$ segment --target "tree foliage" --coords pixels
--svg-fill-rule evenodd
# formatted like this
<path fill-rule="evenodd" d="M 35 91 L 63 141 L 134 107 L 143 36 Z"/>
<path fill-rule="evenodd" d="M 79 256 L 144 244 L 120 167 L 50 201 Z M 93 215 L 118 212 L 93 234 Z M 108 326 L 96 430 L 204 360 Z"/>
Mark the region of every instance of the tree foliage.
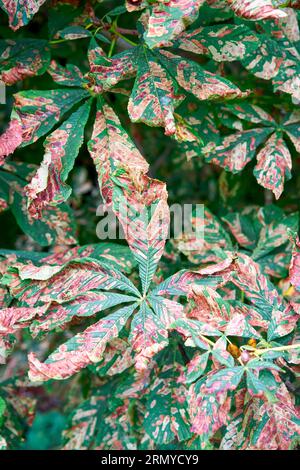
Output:
<path fill-rule="evenodd" d="M 274 0 L 118 0 L 38 0 L 20 1 L 1 0 L 0 80 L 6 85 L 7 105 L 2 107 L 3 131 L 0 137 L 0 206 L 2 225 L 0 260 L 0 357 L 2 373 L 0 395 L 0 448 L 17 449 L 29 447 L 28 427 L 43 413 L 54 408 L 65 418 L 60 443 L 47 445 L 67 449 L 227 449 L 290 450 L 299 444 L 300 419 L 297 381 L 299 377 L 300 247 L 298 236 L 299 211 L 300 93 L 300 61 L 299 2 Z M 202 237 L 195 236 L 195 231 L 172 238 L 170 206 L 174 204 L 204 204 Z M 116 217 L 125 239 L 98 241 L 96 209 L 100 203 Z M 197 226 L 198 214 L 190 213 L 191 227 Z"/>

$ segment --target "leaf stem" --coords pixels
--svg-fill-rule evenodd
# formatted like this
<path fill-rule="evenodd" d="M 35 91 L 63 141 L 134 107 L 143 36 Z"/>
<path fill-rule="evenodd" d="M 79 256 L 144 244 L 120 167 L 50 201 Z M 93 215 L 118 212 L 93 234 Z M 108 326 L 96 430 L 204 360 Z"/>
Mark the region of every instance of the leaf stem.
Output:
<path fill-rule="evenodd" d="M 247 350 L 252 351 L 258 356 L 270 351 L 283 351 L 295 349 L 299 349 L 300 347 L 300 343 L 296 343 L 298 344 L 295 344 L 284 346 L 270 348 L 258 349 L 247 346 Z M 243 346 L 241 346 L 241 348 L 242 350 Z"/>
<path fill-rule="evenodd" d="M 113 33 L 117 36 L 122 39 L 129 44 L 133 46 L 137 46 L 137 43 L 134 42 L 127 38 L 117 30 Z"/>

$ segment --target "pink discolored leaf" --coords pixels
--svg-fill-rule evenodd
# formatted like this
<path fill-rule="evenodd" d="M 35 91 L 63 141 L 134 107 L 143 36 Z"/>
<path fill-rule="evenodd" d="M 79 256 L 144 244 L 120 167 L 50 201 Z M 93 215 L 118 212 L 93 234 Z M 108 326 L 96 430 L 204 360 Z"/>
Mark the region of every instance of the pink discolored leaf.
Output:
<path fill-rule="evenodd" d="M 205 1 L 203 0 L 171 0 L 167 2 L 158 1 L 151 4 L 150 15 L 147 24 L 147 29 L 144 35 L 145 41 L 150 48 L 162 46 L 182 32 L 185 28 L 197 18 L 199 9 Z"/>
<path fill-rule="evenodd" d="M 68 176 L 73 167 L 75 159 L 83 142 L 84 136 L 84 129 L 89 116 L 91 102 L 86 102 L 76 111 L 57 129 L 47 137 L 44 144 L 45 150 L 45 154 L 41 165 L 26 188 L 26 193 L 29 199 L 29 212 L 34 217 L 40 217 L 42 209 L 48 205 L 58 205 L 67 200 L 71 192 L 71 188 L 65 183 Z"/>
<path fill-rule="evenodd" d="M 254 20 L 259 20 L 272 18 L 273 19 L 282 18 L 286 18 L 286 13 L 284 10 L 274 7 L 272 0 L 226 0 L 230 7 L 237 15 L 247 19 Z"/>
<path fill-rule="evenodd" d="M 289 269 L 289 278 L 292 285 L 299 291 L 300 289 L 300 249 L 299 251 L 300 244 L 298 239 L 297 237 L 294 244 L 291 262 Z"/>
<path fill-rule="evenodd" d="M 0 165 L 4 164 L 5 157 L 11 154 L 22 144 L 23 140 L 23 133 L 22 126 L 17 119 L 12 119 L 9 124 L 9 126 L 6 130 L 0 137 Z"/>
<path fill-rule="evenodd" d="M 30 21 L 33 16 L 45 2 L 47 0 L 28 0 L 24 1 L 20 0 L 1 0 L 1 8 L 8 14 L 10 27 L 14 30 L 16 30 L 22 26 L 26 25 Z"/>
<path fill-rule="evenodd" d="M 225 99 L 230 99 L 247 96 L 248 92 L 243 92 L 229 80 L 205 70 L 197 63 L 173 54 L 168 51 L 160 51 L 161 58 L 160 60 L 165 66 L 173 77 L 184 90 L 192 94 L 197 98 L 201 100 L 224 98 Z"/>
<path fill-rule="evenodd" d="M 46 71 L 50 61 L 50 50 L 46 41 L 42 40 L 30 39 L 23 38 L 22 40 L 16 41 L 8 40 L 4 41 L 0 41 L 0 80 L 7 85 L 12 85 L 21 80 L 38 75 L 42 74 Z"/>
<path fill-rule="evenodd" d="M 117 337 L 120 331 L 124 326 L 136 307 L 136 305 L 132 305 L 121 309 L 116 312 L 109 315 L 77 335 L 62 345 L 54 352 L 50 355 L 44 363 L 40 362 L 32 352 L 29 356 L 29 376 L 31 381 L 43 381 L 51 379 L 64 379 L 69 377 L 88 365 L 97 362 L 101 359 L 107 343 L 112 339 Z"/>
<path fill-rule="evenodd" d="M 174 115 L 174 109 L 184 97 L 179 95 L 176 83 L 168 73 L 166 69 L 160 65 L 155 55 L 143 47 L 141 47 L 138 59 L 138 67 L 136 80 L 129 100 L 128 107 L 129 116 L 133 122 L 143 122 L 151 126 L 161 126 L 165 128 L 166 135 L 172 135 L 176 133 L 176 127 Z"/>
<path fill-rule="evenodd" d="M 98 107 L 92 137 L 88 144 L 89 150 L 95 164 L 99 179 L 99 184 L 104 198 L 109 204 L 111 201 L 113 186 L 111 178 L 112 174 L 117 170 L 125 170 L 135 172 L 137 176 L 141 173 L 146 173 L 148 170 L 148 165 L 122 126 L 118 118 L 110 106 L 105 103 L 102 98 L 98 98 Z"/>
<path fill-rule="evenodd" d="M 113 209 L 121 224 L 125 234 L 126 239 L 138 263 L 141 282 L 142 284 L 143 294 L 146 294 L 156 270 L 159 261 L 163 253 L 166 239 L 168 234 L 170 214 L 167 202 L 167 193 L 165 184 L 144 175 L 136 176 L 131 174 L 122 173 L 119 177 L 114 179 L 115 185 L 113 191 Z"/>
<path fill-rule="evenodd" d="M 230 424 L 221 445 L 222 450 L 288 450 L 295 448 L 299 439 L 300 427 L 300 419 L 299 414 L 285 385 L 282 382 L 276 394 L 276 401 L 270 402 L 257 398 L 253 398 L 248 404 L 243 415 L 239 417 Z M 257 432 L 253 431 L 257 428 Z"/>
<path fill-rule="evenodd" d="M 291 174 L 292 162 L 290 153 L 281 136 L 274 133 L 267 141 L 263 148 L 259 152 L 257 155 L 257 163 L 254 170 L 254 174 L 256 177 L 259 184 L 266 188 L 271 190 L 275 195 L 276 199 L 278 199 L 282 193 L 285 179 L 291 179 Z"/>

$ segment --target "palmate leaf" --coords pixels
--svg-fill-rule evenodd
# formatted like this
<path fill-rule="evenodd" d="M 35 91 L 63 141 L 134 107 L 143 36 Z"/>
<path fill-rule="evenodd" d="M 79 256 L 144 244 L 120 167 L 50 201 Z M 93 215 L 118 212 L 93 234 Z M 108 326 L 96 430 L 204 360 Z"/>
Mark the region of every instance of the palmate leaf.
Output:
<path fill-rule="evenodd" d="M 249 52 L 242 60 L 242 64 L 253 74 L 257 77 L 267 80 L 271 80 L 276 91 L 282 91 L 291 94 L 295 99 L 300 99 L 299 86 L 299 53 L 297 49 L 297 43 L 294 42 L 295 36 L 286 37 L 285 33 L 289 34 L 290 28 L 278 28 L 276 24 L 272 24 L 271 32 L 266 29 L 259 36 L 260 44 L 255 52 Z M 288 15 L 295 15 L 292 9 L 288 9 Z M 299 40 L 299 33 L 296 39 Z"/>
<path fill-rule="evenodd" d="M 227 170 L 236 173 L 242 170 L 252 159 L 255 156 L 257 147 L 261 145 L 274 129 L 255 128 L 255 129 L 248 130 L 234 134 L 229 135 L 224 138 L 222 143 L 215 150 L 215 155 L 208 155 L 207 159 L 208 161 L 221 166 Z"/>
<path fill-rule="evenodd" d="M 225 424 L 227 429 L 231 428 L 232 419 L 240 413 L 243 414 L 249 400 L 247 392 L 253 397 L 260 397 L 260 400 L 265 400 L 267 404 L 272 394 L 282 383 L 278 377 L 277 371 L 280 370 L 276 365 L 270 362 L 252 360 L 245 366 L 241 365 L 232 367 L 227 367 L 220 370 L 211 370 L 202 378 L 192 385 L 189 390 L 189 410 L 191 417 L 193 431 L 200 436 L 201 448 L 206 448 L 210 440 L 219 429 Z M 232 433 L 228 431 L 228 441 L 230 437 L 235 438 Z M 257 378 L 259 371 L 266 375 Z M 277 380 L 273 374 L 277 375 Z M 268 379 L 265 379 L 268 373 Z M 253 401 L 258 398 L 252 398 Z"/>
<path fill-rule="evenodd" d="M 232 105 L 228 105 L 225 109 L 239 118 L 239 119 L 264 126 L 262 127 L 240 131 L 234 134 L 230 134 L 224 138 L 222 144 L 215 148 L 215 153 L 207 156 L 208 161 L 215 163 L 234 173 L 241 171 L 248 162 L 257 154 L 257 163 L 254 169 L 254 174 L 258 182 L 264 187 L 273 191 L 277 200 L 282 193 L 285 180 L 290 179 L 292 163 L 290 152 L 283 138 L 283 133 L 286 133 L 297 146 L 298 144 L 298 138 L 297 134 L 298 124 L 298 115 L 287 117 L 283 120 L 280 128 L 272 118 L 261 108 L 247 104 Z M 257 152 L 258 147 L 264 143 L 264 146 Z M 227 122 L 227 118 L 225 115 L 225 126 Z M 242 122 L 239 127 L 243 128 Z"/>
<path fill-rule="evenodd" d="M 106 154 L 104 158 L 109 166 L 107 173 L 112 199 L 109 192 L 103 191 L 106 197 L 106 202 L 110 202 L 124 229 L 130 247 L 139 264 L 143 294 L 145 298 L 158 262 L 162 254 L 168 230 L 168 217 L 167 194 L 163 184 L 144 175 L 148 165 L 137 151 L 127 135 L 121 127 L 111 108 L 106 107 L 104 112 L 103 101 L 100 101 L 101 109 L 101 119 L 110 117 L 111 123 L 104 122 L 104 131 L 114 132 L 108 135 L 100 135 L 100 145 L 106 146 Z M 63 263 L 37 266 L 31 263 L 16 263 L 3 280 L 21 303 L 30 306 L 46 304 L 46 312 L 41 321 L 37 320 L 33 323 L 31 328 L 34 333 L 62 326 L 73 318 L 89 316 L 106 308 L 125 302 L 134 302 L 142 296 L 130 281 L 119 272 L 101 262 L 87 258 L 71 258 Z M 101 359 L 107 343 L 116 337 L 138 305 L 134 303 L 128 307 L 124 307 L 105 317 L 63 345 L 42 364 L 34 355 L 29 355 L 31 380 L 59 379 L 67 377 L 93 362 L 97 362 Z M 141 362 L 139 355 L 147 360 L 161 347 L 150 324 L 145 325 L 145 334 L 142 329 L 142 344 L 139 339 L 140 329 L 135 330 L 135 325 L 139 325 L 139 317 L 132 323 L 132 335 L 136 337 L 137 363 Z M 171 301 L 164 301 L 164 309 L 160 308 L 161 320 L 153 318 L 162 325 L 163 347 L 168 344 L 166 330 L 175 317 L 165 316 Z M 95 290 L 107 290 L 116 289 L 131 293 L 133 297 L 113 295 L 109 297 L 100 292 L 91 292 Z M 132 167 L 132 161 L 128 161 L 131 152 L 135 152 L 141 163 L 141 170 Z M 94 155 L 98 157 L 101 146 L 92 138 Z M 128 165 L 127 174 L 124 166 L 119 166 L 118 158 L 124 158 Z M 147 338 L 147 345 L 152 344 L 154 349 L 147 351 L 143 338 Z M 100 184 L 106 178 L 99 174 Z M 65 356 L 66 347 L 70 356 Z M 168 317 L 169 323 L 163 323 Z M 87 349 L 88 342 L 90 346 L 88 353 Z M 52 286 L 49 292 L 49 282 Z"/>
<path fill-rule="evenodd" d="M 294 405 L 291 397 L 285 385 L 281 384 L 276 394 L 276 402 L 268 402 L 259 398 L 253 398 L 248 404 L 244 413 L 230 423 L 221 444 L 221 449 L 228 450 L 288 450 L 296 447 L 299 440 L 300 426 L 300 422 L 299 415 Z"/>
<path fill-rule="evenodd" d="M 195 265 L 202 263 L 211 263 L 223 260 L 226 253 L 234 253 L 237 249 L 232 242 L 229 233 L 233 236 L 234 240 L 239 246 L 238 251 L 246 250 L 248 255 L 259 264 L 264 273 L 279 278 L 286 278 L 291 258 L 292 243 L 288 231 L 297 232 L 299 224 L 299 218 L 297 213 L 287 215 L 280 209 L 272 205 L 260 208 L 256 206 L 247 208 L 240 212 L 231 212 L 223 216 L 221 220 L 205 208 L 204 213 L 204 239 L 197 239 L 193 235 L 176 241 L 176 247 L 187 256 L 189 261 Z M 191 222 L 194 229 L 195 218 Z"/>
<path fill-rule="evenodd" d="M 223 142 L 216 149 L 216 157 L 212 156 L 208 156 L 208 161 L 219 164 L 227 170 L 234 172 L 242 170 L 247 163 L 254 157 L 256 150 L 275 129 L 276 125 L 274 119 L 263 110 L 257 106 L 253 106 L 248 103 L 241 103 L 238 105 L 229 105 L 223 110 L 243 120 L 264 126 L 248 130 L 242 130 L 234 134 L 230 134 L 224 138 Z M 224 124 L 228 126 L 228 118 L 226 113 L 220 118 L 224 120 Z M 239 124 L 233 124 L 240 129 L 243 129 L 243 122 Z"/>
<path fill-rule="evenodd" d="M 30 21 L 33 16 L 45 2 L 47 0 L 29 0 L 25 2 L 20 0 L 10 1 L 12 0 L 1 0 L 0 7 L 8 14 L 9 22 L 10 27 L 15 30 L 25 25 Z"/>
<path fill-rule="evenodd" d="M 112 202 L 112 207 L 122 226 L 128 243 L 138 263 L 143 295 L 147 293 L 158 264 L 163 252 L 169 228 L 169 220 L 170 216 L 169 209 L 167 202 L 167 193 L 165 184 L 157 180 L 151 179 L 146 176 L 130 174 L 119 172 L 119 175 L 114 178 L 114 184 Z"/>
<path fill-rule="evenodd" d="M 131 49 L 128 49 L 110 58 L 108 58 L 102 49 L 93 38 L 89 46 L 88 56 L 90 67 L 90 72 L 85 76 L 86 82 L 95 82 L 96 90 L 99 93 L 109 90 L 111 88 L 121 81 L 133 77 L 136 73 L 139 48 L 135 47 Z"/>
<path fill-rule="evenodd" d="M 187 384 L 191 383 L 198 379 L 203 375 L 208 363 L 208 361 L 210 358 L 215 366 L 219 367 L 223 365 L 229 368 L 234 366 L 234 360 L 231 354 L 226 350 L 227 346 L 226 336 L 220 336 L 212 347 L 208 342 L 207 347 L 208 351 L 202 353 L 196 353 L 192 360 L 187 364 L 186 371 L 181 381 Z M 197 340 L 194 344 L 201 348 L 206 347 L 204 339 L 202 344 L 201 340 Z"/>
<path fill-rule="evenodd" d="M 119 271 L 94 258 L 76 258 L 80 250 L 74 251 L 74 257 L 59 254 L 47 257 L 48 265 L 40 257 L 34 261 L 24 259 L 14 263 L 2 280 L 2 284 L 8 287 L 10 293 L 21 305 L 29 308 L 31 322 L 30 329 L 33 334 L 63 327 L 75 318 L 84 319 L 113 306 L 120 308 L 107 315 L 81 333 L 79 333 L 52 353 L 43 364 L 33 355 L 29 356 L 31 380 L 43 381 L 51 378 L 62 379 L 70 376 L 90 364 L 102 360 L 107 343 L 118 336 L 129 318 L 133 317 L 130 327 L 130 334 L 136 370 L 145 371 L 151 359 L 169 344 L 168 331 L 177 320 L 185 316 L 181 303 L 160 297 L 162 293 L 173 296 L 179 291 L 182 295 L 188 295 L 190 283 L 199 279 L 206 283 L 213 282 L 209 279 L 224 269 L 224 264 L 193 273 L 178 273 L 174 278 L 176 289 L 172 287 L 172 278 L 148 293 L 149 286 L 164 247 L 167 225 L 164 214 L 161 230 L 164 235 L 158 243 L 157 237 L 151 237 L 152 229 L 142 226 L 141 234 L 137 231 L 130 232 L 129 245 L 140 266 L 142 293 Z M 139 197 L 141 186 L 128 187 L 131 181 L 123 175 L 123 180 L 114 177 L 113 182 L 123 198 L 134 201 Z M 145 239 L 145 256 L 140 258 L 139 243 Z M 155 212 L 154 217 L 147 222 L 155 228 L 157 222 Z M 147 207 L 147 200 L 144 196 L 143 207 L 141 202 L 138 209 Z M 147 178 L 147 184 L 157 184 L 157 181 Z M 114 292 L 106 293 L 111 290 L 125 292 L 121 295 Z M 124 212 L 119 217 L 121 223 Z M 31 310 L 38 306 L 41 310 Z M 126 307 L 123 303 L 132 303 Z M 113 204 L 118 200 L 113 197 Z M 146 296 L 151 308 L 146 303 Z M 30 326 L 25 322 L 24 326 Z"/>
<path fill-rule="evenodd" d="M 221 218 L 225 222 L 235 239 L 241 247 L 252 252 L 251 256 L 253 260 L 259 263 L 264 272 L 272 276 L 282 278 L 286 277 L 287 270 L 289 266 L 291 258 L 291 249 L 292 245 L 289 235 L 289 231 L 295 232 L 298 230 L 299 218 L 297 213 L 285 215 L 283 211 L 274 205 L 271 205 L 260 208 L 254 207 L 251 209 L 246 209 L 240 213 L 231 213 Z"/>
<path fill-rule="evenodd" d="M 139 48 L 137 75 L 128 106 L 129 116 L 133 122 L 144 122 L 149 125 L 153 126 L 164 126 L 166 135 L 174 135 L 178 131 L 178 138 L 180 141 L 180 132 L 176 128 L 181 122 L 175 123 L 174 110 L 184 97 L 183 91 L 191 93 L 197 98 L 201 100 L 224 98 L 229 99 L 239 96 L 245 96 L 242 92 L 229 81 L 219 76 L 213 74 L 205 70 L 197 63 L 172 54 L 166 51 L 160 50 L 160 52 L 148 50 L 145 46 Z"/>
<path fill-rule="evenodd" d="M 50 61 L 50 52 L 46 40 L 28 39 L 24 38 L 21 40 L 14 41 L 10 40 L 0 40 L 0 79 L 7 85 L 12 85 L 20 80 L 24 80 L 25 78 L 43 74 L 48 68 Z"/>
<path fill-rule="evenodd" d="M 255 337 L 255 332 L 247 331 L 248 325 L 259 326 L 268 332 L 269 340 L 289 334 L 294 329 L 299 317 L 292 307 L 282 299 L 269 279 L 263 272 L 260 266 L 244 253 L 236 252 L 232 254 L 233 261 L 229 268 L 229 275 L 226 281 L 230 281 L 243 292 L 245 296 L 252 305 L 251 307 L 231 301 L 225 300 L 215 291 L 215 287 L 197 285 L 192 287 L 189 297 L 192 301 L 189 314 L 192 318 L 209 323 L 214 327 L 221 329 L 227 324 L 229 334 L 243 334 Z M 283 254 L 285 251 L 285 247 L 288 237 L 285 226 L 278 224 L 277 235 L 275 230 L 274 235 L 278 240 L 279 245 L 283 242 Z M 202 245 L 199 250 L 200 258 L 212 261 L 210 252 L 211 244 L 206 247 Z M 220 233 L 221 228 L 216 220 L 216 233 Z M 242 314 L 241 318 L 237 315 L 231 326 L 230 322 L 236 314 Z M 233 233 L 240 228 L 236 223 L 233 229 Z M 270 220 L 272 220 L 272 210 L 270 207 L 269 214 Z M 262 231 L 262 240 L 267 235 Z M 273 258 L 276 264 L 276 251 Z M 267 219 L 268 210 L 264 214 Z M 243 323 L 243 315 L 247 322 Z M 286 232 L 282 238 L 282 231 Z M 271 224 L 270 230 L 274 230 Z M 242 234 L 240 235 L 243 244 Z M 257 253 L 259 259 L 259 249 Z"/>
<path fill-rule="evenodd" d="M 290 304 L 286 302 L 281 298 L 276 289 L 267 276 L 262 273 L 258 265 L 245 255 L 239 254 L 236 263 L 236 273 L 231 281 L 242 290 L 244 290 L 246 298 L 258 309 L 264 319 L 269 322 L 268 331 L 268 339 L 269 341 L 279 337 L 285 336 L 293 331 L 299 319 L 299 316 Z"/>
<path fill-rule="evenodd" d="M 143 122 L 151 126 L 161 126 L 165 128 L 165 134 L 170 135 L 175 134 L 176 128 L 174 114 L 174 108 L 179 104 L 183 97 L 179 95 L 177 84 L 169 74 L 167 70 L 158 62 L 156 55 L 146 48 L 141 46 L 138 58 L 138 67 L 136 80 L 130 98 L 128 105 L 128 110 L 129 116 L 133 122 Z"/>
<path fill-rule="evenodd" d="M 69 377 L 84 367 L 101 359 L 107 343 L 118 336 L 121 329 L 125 326 L 126 322 L 132 314 L 136 307 L 136 303 L 127 307 L 122 308 L 89 327 L 82 333 L 76 335 L 51 354 L 43 364 L 35 357 L 34 353 L 30 353 L 28 358 L 29 362 L 29 378 L 34 381 L 41 381 L 50 379 L 63 379 Z"/>

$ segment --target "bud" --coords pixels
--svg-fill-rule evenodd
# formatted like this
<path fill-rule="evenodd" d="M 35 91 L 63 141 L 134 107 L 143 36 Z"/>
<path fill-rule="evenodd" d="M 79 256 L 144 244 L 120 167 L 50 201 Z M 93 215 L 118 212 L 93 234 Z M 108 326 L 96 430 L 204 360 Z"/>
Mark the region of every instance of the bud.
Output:
<path fill-rule="evenodd" d="M 230 354 L 235 358 L 236 358 L 240 357 L 241 353 L 239 347 L 233 344 L 229 344 L 227 349 Z"/>
<path fill-rule="evenodd" d="M 243 363 L 247 363 L 249 361 L 250 357 L 249 353 L 247 352 L 249 351 L 244 351 L 242 352 L 240 357 L 243 362 Z"/>
<path fill-rule="evenodd" d="M 256 347 L 257 343 L 255 339 L 253 338 L 251 338 L 248 342 L 247 344 L 250 346 L 252 346 L 254 348 Z"/>

